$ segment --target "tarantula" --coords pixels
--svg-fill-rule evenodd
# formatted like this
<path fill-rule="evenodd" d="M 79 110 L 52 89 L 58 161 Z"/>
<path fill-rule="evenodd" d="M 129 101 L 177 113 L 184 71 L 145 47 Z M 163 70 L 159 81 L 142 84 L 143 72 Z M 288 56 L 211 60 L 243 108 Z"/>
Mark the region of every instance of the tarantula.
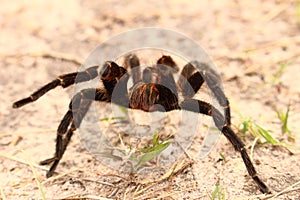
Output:
<path fill-rule="evenodd" d="M 104 86 L 103 88 L 95 88 L 83 89 L 73 97 L 69 105 L 69 109 L 58 126 L 56 142 L 55 155 L 50 158 L 40 162 L 41 165 L 52 164 L 46 175 L 48 177 L 52 176 L 66 149 L 74 132 L 80 125 L 92 101 L 97 101 L 108 102 L 123 106 L 132 109 L 139 109 L 148 112 L 158 111 L 162 112 L 166 112 L 174 110 L 184 110 L 204 114 L 212 117 L 217 128 L 221 131 L 234 147 L 234 149 L 240 153 L 249 174 L 263 193 L 270 193 L 270 191 L 264 182 L 259 178 L 255 169 L 249 157 L 244 144 L 231 128 L 229 103 L 223 91 L 218 83 L 219 78 L 215 71 L 203 63 L 196 61 L 190 62 L 184 66 L 177 84 L 172 74 L 179 71 L 178 66 L 170 56 L 163 55 L 156 64 L 150 67 L 146 67 L 142 72 L 138 67 L 140 62 L 137 56 L 133 54 L 128 54 L 124 60 L 124 68 L 113 62 L 108 60 L 98 72 L 99 66 L 94 66 L 89 68 L 84 71 L 61 75 L 29 96 L 14 103 L 12 108 L 18 108 L 27 104 L 35 101 L 52 89 L 58 86 L 65 88 L 73 84 L 91 80 L 99 76 Z M 193 98 L 204 82 L 205 81 L 224 110 L 224 114 L 209 103 L 199 100 Z M 130 77 L 132 77 L 133 85 L 128 92 L 127 83 Z M 179 90 L 183 97 L 183 101 L 179 103 L 178 94 Z M 113 94 L 116 96 L 112 98 L 113 92 L 118 87 L 118 92 Z M 130 68 L 131 74 L 126 71 Z"/>

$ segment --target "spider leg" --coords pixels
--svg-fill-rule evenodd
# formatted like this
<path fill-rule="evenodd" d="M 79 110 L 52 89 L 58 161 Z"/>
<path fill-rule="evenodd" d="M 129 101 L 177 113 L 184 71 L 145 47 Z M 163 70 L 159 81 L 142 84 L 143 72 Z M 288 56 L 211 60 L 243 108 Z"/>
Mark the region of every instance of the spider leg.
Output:
<path fill-rule="evenodd" d="M 41 165 L 46 165 L 52 163 L 52 164 L 46 176 L 51 178 L 68 145 L 74 132 L 80 125 L 82 121 L 92 102 L 93 101 L 99 101 L 110 102 L 110 96 L 106 90 L 100 89 L 84 89 L 73 97 L 69 105 L 69 109 L 63 118 L 57 130 L 56 147 L 55 153 L 54 157 L 45 160 L 40 162 Z"/>
<path fill-rule="evenodd" d="M 18 108 L 35 101 L 45 94 L 49 91 L 57 87 L 57 86 L 61 86 L 65 88 L 75 83 L 75 81 L 78 82 L 82 82 L 87 81 L 93 79 L 98 76 L 98 66 L 94 66 L 89 68 L 84 71 L 71 73 L 58 76 L 56 79 L 45 85 L 32 94 L 28 97 L 20 100 L 14 103 L 13 104 L 13 108 Z"/>
<path fill-rule="evenodd" d="M 222 114 L 215 108 L 211 105 L 210 104 L 203 101 L 192 99 L 188 99 L 190 100 L 183 101 L 180 105 L 181 109 L 198 113 L 201 113 L 207 115 L 212 116 L 214 122 L 217 127 L 225 136 L 231 143 L 233 145 L 234 149 L 240 153 L 244 163 L 247 169 L 248 173 L 256 183 L 260 189 L 262 193 L 270 193 L 269 189 L 266 185 L 258 176 L 254 166 L 251 161 L 244 144 L 241 140 L 234 132 L 231 128 L 229 124 L 225 123 L 224 125 L 224 118 Z"/>
<path fill-rule="evenodd" d="M 106 61 L 100 71 L 100 77 L 106 90 L 109 95 L 113 95 L 112 94 L 118 81 L 124 77 L 124 75 L 128 76 L 127 71 L 125 68 L 119 66 L 119 65 L 112 61 Z"/>
<path fill-rule="evenodd" d="M 124 67 L 125 69 L 129 69 L 130 67 L 133 81 L 133 84 L 135 84 L 140 81 L 141 81 L 141 74 L 139 66 L 140 66 L 140 62 L 138 57 L 134 54 L 130 54 L 126 56 L 125 55 L 124 63 Z"/>
<path fill-rule="evenodd" d="M 196 94 L 201 87 L 204 82 L 204 80 L 200 73 L 197 70 L 191 63 L 189 63 L 184 66 L 182 71 L 181 72 L 178 82 L 178 85 L 181 91 L 184 98 L 184 99 L 191 98 Z"/>
<path fill-rule="evenodd" d="M 172 58 L 171 56 L 163 55 L 162 57 L 158 59 L 157 63 L 157 67 L 153 69 L 159 70 L 158 71 L 158 77 L 156 83 L 161 84 L 168 88 L 178 97 L 178 93 L 175 80 L 173 74 L 178 72 L 179 70 L 178 66 Z"/>
<path fill-rule="evenodd" d="M 199 90 L 204 81 L 206 82 L 211 91 L 212 91 L 218 102 L 223 108 L 226 122 L 229 126 L 231 123 L 231 118 L 229 102 L 223 91 L 221 87 L 221 79 L 219 75 L 211 68 L 204 63 L 201 63 L 197 61 L 192 61 L 186 65 L 182 72 L 182 76 L 187 78 L 186 80 L 188 81 L 189 85 L 191 85 L 195 93 Z M 187 83 L 182 87 L 187 91 L 189 90 L 185 88 Z M 198 70 L 194 73 L 193 73 L 195 69 Z"/>
<path fill-rule="evenodd" d="M 44 160 L 40 162 L 41 165 L 45 165 L 53 163 L 50 168 L 46 175 L 47 178 L 51 177 L 53 174 L 61 159 L 70 141 L 73 134 L 76 129 L 74 124 L 72 123 L 71 127 L 68 131 L 66 135 L 66 136 L 63 141 L 63 145 L 59 146 L 59 145 L 56 145 L 60 147 L 60 151 L 59 149 L 60 154 L 48 159 Z M 59 153 L 54 153 L 57 154 Z M 56 143 L 58 144 L 58 142 Z"/>
<path fill-rule="evenodd" d="M 160 65 L 164 65 L 169 67 L 172 68 L 172 72 L 176 72 L 175 73 L 179 71 L 179 69 L 177 65 L 174 60 L 173 60 L 171 56 L 165 55 L 162 56 L 162 57 L 158 59 L 157 64 Z"/>

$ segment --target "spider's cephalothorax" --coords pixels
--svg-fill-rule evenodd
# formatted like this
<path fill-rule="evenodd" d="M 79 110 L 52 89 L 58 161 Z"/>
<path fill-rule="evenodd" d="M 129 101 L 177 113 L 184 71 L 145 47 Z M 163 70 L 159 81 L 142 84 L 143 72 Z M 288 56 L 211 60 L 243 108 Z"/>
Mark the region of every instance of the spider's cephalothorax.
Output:
<path fill-rule="evenodd" d="M 111 102 L 132 109 L 139 109 L 147 112 L 158 111 L 186 110 L 207 115 L 212 117 L 217 127 L 231 143 L 236 151 L 240 153 L 249 174 L 263 193 L 270 193 L 269 189 L 259 177 L 249 157 L 244 144 L 234 132 L 231 127 L 229 103 L 219 83 L 219 77 L 216 72 L 203 63 L 196 61 L 191 62 L 185 65 L 182 70 L 177 84 L 174 79 L 173 74 L 179 71 L 179 68 L 170 56 L 162 56 L 155 65 L 145 68 L 142 73 L 139 68 L 140 62 L 136 55 L 130 54 L 125 57 L 124 68 L 111 61 L 106 62 L 99 71 L 98 66 L 94 66 L 87 69 L 85 71 L 72 73 L 59 76 L 54 80 L 41 88 L 28 97 L 14 103 L 12 108 L 18 108 L 36 100 L 46 93 L 50 90 L 58 86 L 67 87 L 73 84 L 91 80 L 99 76 L 104 86 L 103 88 L 95 88 L 83 89 L 73 97 L 69 105 L 69 109 L 63 118 L 57 130 L 56 148 L 54 157 L 41 161 L 41 165 L 52 164 L 51 167 L 47 173 L 47 177 L 52 176 L 68 145 L 73 133 L 80 125 L 92 101 Z M 206 102 L 193 98 L 205 81 L 224 110 L 224 115 L 210 104 Z M 127 83 L 131 75 L 134 85 L 127 91 Z M 178 95 L 179 91 L 183 97 L 183 101 L 179 101 Z M 128 74 L 127 70 L 131 71 Z"/>

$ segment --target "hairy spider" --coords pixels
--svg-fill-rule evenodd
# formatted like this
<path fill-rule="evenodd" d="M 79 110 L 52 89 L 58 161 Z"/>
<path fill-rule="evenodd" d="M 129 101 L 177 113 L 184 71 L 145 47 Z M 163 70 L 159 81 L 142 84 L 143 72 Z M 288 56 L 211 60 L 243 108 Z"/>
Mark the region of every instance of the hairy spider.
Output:
<path fill-rule="evenodd" d="M 236 151 L 240 153 L 249 174 L 263 193 L 270 193 L 269 189 L 259 177 L 249 157 L 244 144 L 231 128 L 229 103 L 224 93 L 218 84 L 219 78 L 215 71 L 210 68 L 205 64 L 197 61 L 190 62 L 184 66 L 177 84 L 176 84 L 172 73 L 180 71 L 171 57 L 164 55 L 159 59 L 155 65 L 145 68 L 142 73 L 138 67 L 140 64 L 138 57 L 133 54 L 128 54 L 124 60 L 124 68 L 111 61 L 106 62 L 98 72 L 99 66 L 93 66 L 81 72 L 77 72 L 61 75 L 32 94 L 28 97 L 18 101 L 13 104 L 13 108 L 18 108 L 34 101 L 35 101 L 50 90 L 58 86 L 65 88 L 75 83 L 88 81 L 100 76 L 104 86 L 103 88 L 95 88 L 83 89 L 73 97 L 69 105 L 69 109 L 58 126 L 57 133 L 55 156 L 40 162 L 41 165 L 52 164 L 47 174 L 47 178 L 52 176 L 69 143 L 74 131 L 78 128 L 90 105 L 94 101 L 110 102 L 119 105 L 132 109 L 139 109 L 148 112 L 158 111 L 165 112 L 176 110 L 184 110 L 204 114 L 212 117 L 217 127 L 231 143 Z M 199 100 L 193 98 L 204 82 L 205 81 L 224 110 L 224 115 L 209 103 Z M 132 77 L 133 85 L 128 92 L 127 85 L 130 76 Z M 180 103 L 177 96 L 180 90 L 184 100 Z M 112 99 L 112 93 L 118 87 L 117 97 Z M 131 68 L 131 76 L 126 70 Z"/>

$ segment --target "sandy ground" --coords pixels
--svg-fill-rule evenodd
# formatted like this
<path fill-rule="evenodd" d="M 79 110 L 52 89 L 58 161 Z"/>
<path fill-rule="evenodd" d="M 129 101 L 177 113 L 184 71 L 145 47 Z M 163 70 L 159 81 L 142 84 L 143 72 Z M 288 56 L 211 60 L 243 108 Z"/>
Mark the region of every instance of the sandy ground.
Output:
<path fill-rule="evenodd" d="M 64 1 L 14 1 L 2 0 L 0 10 L 0 54 L 1 58 L 0 113 L 0 190 L 2 199 L 42 199 L 43 195 L 48 199 L 60 199 L 77 197 L 81 199 L 146 199 L 209 199 L 218 183 L 226 199 L 256 199 L 264 197 L 250 178 L 238 153 L 234 152 L 230 143 L 222 136 L 210 154 L 202 160 L 193 156 L 194 164 L 165 181 L 157 182 L 164 174 L 151 174 L 147 176 L 132 176 L 112 170 L 93 158 L 80 142 L 79 136 L 75 135 L 66 153 L 57 169 L 54 177 L 47 179 L 44 174 L 49 167 L 39 166 L 38 162 L 53 155 L 57 127 L 67 108 L 68 103 L 73 93 L 72 89 L 63 90 L 59 88 L 50 92 L 38 101 L 18 110 L 14 110 L 11 106 L 14 101 L 26 96 L 61 73 L 74 72 L 95 47 L 112 36 L 131 29 L 149 26 L 166 28 L 183 33 L 201 45 L 214 60 L 221 74 L 225 90 L 232 106 L 232 122 L 236 131 L 242 120 L 238 112 L 270 131 L 273 136 L 279 140 L 288 142 L 287 135 L 281 133 L 281 125 L 274 108 L 284 112 L 290 106 L 288 125 L 295 138 L 295 142 L 291 142 L 293 155 L 287 149 L 269 144 L 256 144 L 253 154 L 253 160 L 260 175 L 275 195 L 296 183 L 296 186 L 272 199 L 300 199 L 300 155 L 295 148 L 300 148 L 299 124 L 300 100 L 300 58 L 300 30 L 299 1 L 198 1 L 194 0 L 186 2 L 181 0 L 165 1 L 87 1 L 68 0 Z M 244 141 L 249 151 L 255 139 L 251 133 L 247 132 Z M 199 143 L 195 142 L 191 149 L 199 149 Z M 285 68 L 276 78 L 276 73 L 286 64 Z M 220 154 L 224 155 L 226 161 L 220 161 Z M 149 56 L 148 60 L 155 59 Z"/>

